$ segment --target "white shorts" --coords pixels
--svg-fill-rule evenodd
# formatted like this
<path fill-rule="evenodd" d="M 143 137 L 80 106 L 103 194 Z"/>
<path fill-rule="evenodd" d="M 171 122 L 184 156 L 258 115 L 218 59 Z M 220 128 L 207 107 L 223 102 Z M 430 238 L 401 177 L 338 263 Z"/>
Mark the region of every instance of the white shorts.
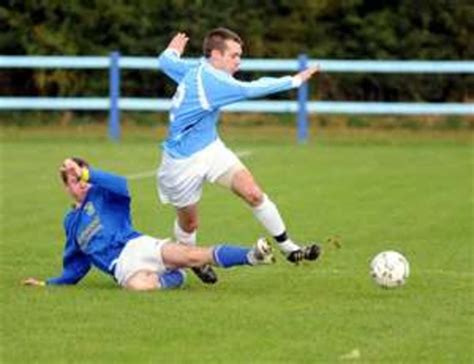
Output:
<path fill-rule="evenodd" d="M 161 202 L 165 204 L 170 203 L 176 207 L 185 207 L 196 203 L 200 200 L 202 193 L 202 187 L 205 181 L 213 183 L 226 173 L 236 167 L 245 168 L 237 156 L 229 149 L 224 144 L 219 138 L 207 147 L 187 158 L 179 159 L 173 158 L 163 151 L 161 164 L 157 174 L 157 183 L 158 191 Z"/>
<path fill-rule="evenodd" d="M 144 235 L 128 241 L 118 258 L 115 268 L 115 277 L 118 283 L 122 286 L 124 286 L 128 279 L 141 270 L 145 270 L 155 272 L 159 274 L 163 273 L 166 269 L 162 259 L 162 254 L 161 252 L 162 246 L 171 241 L 168 239 L 156 239 L 149 236 Z"/>

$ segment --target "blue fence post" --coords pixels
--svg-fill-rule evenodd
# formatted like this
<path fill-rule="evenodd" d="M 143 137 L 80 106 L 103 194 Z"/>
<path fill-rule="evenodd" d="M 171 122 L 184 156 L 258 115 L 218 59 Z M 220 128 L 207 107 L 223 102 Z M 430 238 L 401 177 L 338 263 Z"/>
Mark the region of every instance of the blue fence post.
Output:
<path fill-rule="evenodd" d="M 120 54 L 118 51 L 110 52 L 109 80 L 109 96 L 110 98 L 109 115 L 108 134 L 110 139 L 117 141 L 120 139 L 120 111 L 119 107 L 120 91 L 120 73 L 119 62 Z"/>
<path fill-rule="evenodd" d="M 298 104 L 297 127 L 297 138 L 299 143 L 303 143 L 307 142 L 308 136 L 308 114 L 307 110 L 308 90 L 308 83 L 304 82 L 298 89 Z M 306 54 L 300 54 L 298 58 L 299 66 L 299 70 L 301 71 L 307 68 L 308 59 Z"/>

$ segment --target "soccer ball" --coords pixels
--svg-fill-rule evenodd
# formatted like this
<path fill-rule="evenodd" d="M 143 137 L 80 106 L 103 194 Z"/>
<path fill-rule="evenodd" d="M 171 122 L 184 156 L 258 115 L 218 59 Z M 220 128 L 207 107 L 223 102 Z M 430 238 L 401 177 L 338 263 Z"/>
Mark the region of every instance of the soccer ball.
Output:
<path fill-rule="evenodd" d="M 379 285 L 385 288 L 391 288 L 404 285 L 409 275 L 409 264 L 406 258 L 401 254 L 395 251 L 385 251 L 376 255 L 372 260 L 370 264 L 370 273 L 375 282 Z"/>

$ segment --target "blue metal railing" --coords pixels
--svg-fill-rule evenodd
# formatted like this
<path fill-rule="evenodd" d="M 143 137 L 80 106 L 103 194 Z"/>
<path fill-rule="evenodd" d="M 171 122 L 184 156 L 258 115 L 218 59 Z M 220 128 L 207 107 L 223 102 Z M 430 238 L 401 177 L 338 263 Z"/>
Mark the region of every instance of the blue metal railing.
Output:
<path fill-rule="evenodd" d="M 110 56 L 109 81 L 110 110 L 109 113 L 109 135 L 112 139 L 117 140 L 120 138 L 120 108 L 119 104 L 120 96 L 120 83 L 119 52 L 112 52 Z"/>
<path fill-rule="evenodd" d="M 169 110 L 170 100 L 157 98 L 120 98 L 120 69 L 138 69 L 159 70 L 159 65 L 156 57 L 123 57 L 117 52 L 112 52 L 109 57 L 85 56 L 76 57 L 64 56 L 0 56 L 0 68 L 28 68 L 109 69 L 109 97 L 80 98 L 0 97 L 0 110 L 23 110 L 27 109 L 44 110 L 109 110 L 109 137 L 115 140 L 120 138 L 120 110 L 151 111 L 160 111 Z M 223 111 L 236 112 L 252 112 L 297 113 L 298 141 L 303 142 L 308 139 L 308 113 L 330 114 L 390 114 L 413 115 L 439 114 L 448 115 L 474 115 L 474 103 L 458 103 L 352 102 L 308 101 L 308 85 L 304 84 L 298 89 L 298 101 L 246 101 L 225 107 Z M 308 66 L 320 65 L 322 73 L 350 72 L 359 73 L 444 73 L 470 74 L 474 73 L 474 61 L 398 61 L 310 60 L 303 54 L 297 60 L 277 59 L 270 60 L 258 59 L 244 59 L 240 68 L 244 71 L 257 71 L 296 72 Z M 191 64 L 197 63 L 199 59 L 184 59 Z"/>
<path fill-rule="evenodd" d="M 308 138 L 308 112 L 307 108 L 308 92 L 308 83 L 303 83 L 298 89 L 298 104 L 297 129 L 297 138 L 299 142 L 306 142 Z M 308 66 L 308 57 L 304 54 L 299 55 L 299 70 L 305 70 Z"/>

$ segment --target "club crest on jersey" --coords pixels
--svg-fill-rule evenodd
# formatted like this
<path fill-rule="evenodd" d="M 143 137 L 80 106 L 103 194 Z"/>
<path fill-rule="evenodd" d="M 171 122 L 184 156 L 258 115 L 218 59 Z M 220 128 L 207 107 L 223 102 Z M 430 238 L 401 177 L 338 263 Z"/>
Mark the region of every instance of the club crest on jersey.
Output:
<path fill-rule="evenodd" d="M 95 211 L 95 210 L 94 206 L 92 202 L 88 202 L 84 207 L 84 210 L 88 216 L 90 216 L 94 215 Z"/>

